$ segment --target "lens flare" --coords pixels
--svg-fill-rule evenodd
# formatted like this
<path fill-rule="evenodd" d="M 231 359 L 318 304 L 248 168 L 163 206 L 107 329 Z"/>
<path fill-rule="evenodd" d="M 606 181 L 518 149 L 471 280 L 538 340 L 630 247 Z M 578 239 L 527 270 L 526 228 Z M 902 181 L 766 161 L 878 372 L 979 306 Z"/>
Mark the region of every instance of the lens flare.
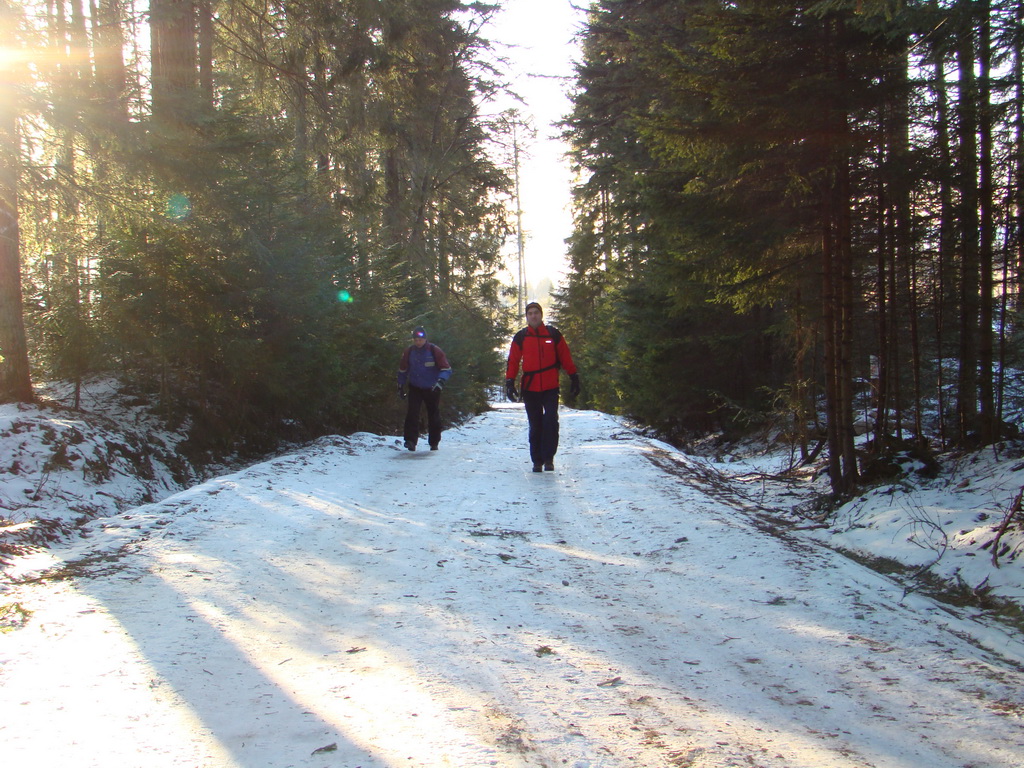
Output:
<path fill-rule="evenodd" d="M 173 221 L 183 221 L 189 218 L 192 212 L 192 206 L 190 200 L 184 194 L 175 194 L 170 196 L 166 204 L 165 215 Z"/>

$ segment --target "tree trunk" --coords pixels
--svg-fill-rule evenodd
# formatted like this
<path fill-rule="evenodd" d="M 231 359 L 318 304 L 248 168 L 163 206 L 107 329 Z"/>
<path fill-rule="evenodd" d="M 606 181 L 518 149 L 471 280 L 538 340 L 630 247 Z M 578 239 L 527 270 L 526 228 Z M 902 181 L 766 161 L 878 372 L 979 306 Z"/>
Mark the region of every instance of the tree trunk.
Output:
<path fill-rule="evenodd" d="M 127 74 L 124 58 L 123 0 L 99 0 L 98 6 L 95 1 L 91 3 L 91 11 L 93 46 L 93 60 L 95 64 L 95 77 L 100 111 L 112 119 L 117 129 L 128 124 L 128 97 Z"/>
<path fill-rule="evenodd" d="M 994 390 L 994 248 L 995 226 L 994 219 L 993 150 L 991 92 L 991 47 L 990 0 L 981 0 L 977 5 L 980 24 L 979 65 L 979 176 L 980 247 L 979 254 L 979 403 L 980 407 L 979 434 L 982 444 L 990 445 L 999 439 L 999 426 L 996 416 Z"/>
<path fill-rule="evenodd" d="M 858 476 L 854 446 L 853 411 L 853 322 L 854 300 L 852 243 L 851 238 L 848 116 L 842 98 L 837 96 L 826 115 L 826 129 L 830 141 L 824 146 L 825 180 L 822 188 L 823 276 L 822 316 L 824 325 L 827 428 L 829 451 L 829 474 L 832 491 L 837 497 L 848 493 L 856 484 Z M 837 82 L 836 93 L 842 93 L 847 74 L 843 22 L 836 17 L 824 21 L 824 49 L 829 72 Z"/>
<path fill-rule="evenodd" d="M 384 245 L 390 256 L 389 263 L 393 263 L 397 260 L 404 260 L 405 254 L 399 252 L 405 239 L 403 231 L 401 209 L 404 198 L 404 191 L 398 151 L 394 146 L 387 146 L 383 151 L 384 201 L 382 218 L 384 239 Z M 387 137 L 389 142 L 394 143 L 398 141 L 397 133 L 393 133 Z"/>
<path fill-rule="evenodd" d="M 859 480 L 855 442 L 854 417 L 854 364 L 853 357 L 854 345 L 855 307 L 854 264 L 852 246 L 851 206 L 852 202 L 849 165 L 846 156 L 839 157 L 837 196 L 837 207 L 839 228 L 837 243 L 838 248 L 840 284 L 839 309 L 840 327 L 839 342 L 840 358 L 839 383 L 843 470 L 843 493 L 850 492 L 857 484 Z"/>
<path fill-rule="evenodd" d="M 17 162 L 10 157 L 11 143 L 17 140 L 17 131 L 11 118 L 10 91 L 7 87 L 0 87 L 0 101 L 4 102 L 0 109 L 0 142 L 3 146 L 0 162 L 0 402 L 31 402 L 33 398 L 24 323 L 21 284 L 17 198 Z"/>
<path fill-rule="evenodd" d="M 0 77 L 0 402 L 31 402 L 33 398 L 23 313 L 20 265 L 20 245 L 18 211 L 18 186 L 20 151 L 20 137 L 18 129 L 17 92 L 13 76 Z M 0 0 L 0 43 L 9 50 L 18 50 L 19 46 L 14 36 L 16 25 L 9 0 Z"/>
<path fill-rule="evenodd" d="M 843 474 L 842 470 L 839 396 L 839 343 L 836 280 L 835 272 L 834 215 L 831 204 L 832 198 L 826 189 L 823 194 L 822 215 L 822 309 L 826 421 L 826 431 L 828 447 L 828 469 L 830 484 L 833 494 L 839 496 L 843 491 Z"/>
<path fill-rule="evenodd" d="M 927 443 L 923 426 L 923 412 L 924 408 L 922 382 L 922 357 L 920 336 L 919 307 L 918 289 L 919 285 L 916 254 L 910 253 L 908 285 L 911 358 L 913 385 L 914 427 L 915 441 L 922 446 Z"/>
<path fill-rule="evenodd" d="M 962 31 L 958 42 L 960 135 L 959 180 L 961 201 L 960 208 L 960 240 L 961 244 L 959 369 L 957 399 L 958 435 L 962 443 L 978 431 L 978 365 L 979 359 L 978 340 L 980 303 L 979 227 L 978 161 L 977 156 L 978 103 L 977 84 L 974 69 L 976 62 L 973 24 L 969 24 Z"/>
<path fill-rule="evenodd" d="M 1015 86 L 1014 147 L 1013 178 L 1011 185 L 1015 190 L 1015 199 L 1012 208 L 1013 221 L 1011 227 L 1014 237 L 1013 247 L 1015 250 L 1014 257 L 1017 273 L 1017 308 L 1024 311 L 1024 287 L 1021 283 L 1024 278 L 1024 50 L 1024 35 L 1015 35 L 1013 46 L 1013 69 Z M 1024 29 L 1024 2 L 1018 2 L 1016 9 L 1016 29 Z"/>
<path fill-rule="evenodd" d="M 808 412 L 813 409 L 813 404 L 808 402 L 806 363 L 808 344 L 806 339 L 808 332 L 804 325 L 802 296 L 798 289 L 794 303 L 796 329 L 794 333 L 795 348 L 794 363 L 794 377 L 795 383 L 792 406 L 793 410 L 795 436 L 800 448 L 801 465 L 808 461 L 809 452 L 807 428 Z"/>
<path fill-rule="evenodd" d="M 1024 294 L 1021 282 L 1024 275 L 1024 50 L 1024 36 L 1018 34 L 1012 38 L 1012 67 L 1014 87 L 1012 152 L 1010 161 L 1006 207 L 1006 247 L 1004 257 L 1002 303 L 1000 330 L 1000 353 L 998 399 L 997 413 L 1001 423 L 1005 387 L 1008 322 L 1007 318 L 1012 305 L 1019 310 L 1024 308 L 1021 299 Z M 1024 29 L 1024 2 L 1019 0 L 1015 6 L 1014 18 L 1017 30 Z M 1016 279 L 1011 282 L 1010 271 L 1016 269 Z"/>
<path fill-rule="evenodd" d="M 152 76 L 152 112 L 155 119 L 167 124 L 188 122 L 187 118 L 197 86 L 195 11 L 193 0 L 151 0 L 150 9 Z"/>
<path fill-rule="evenodd" d="M 947 448 L 950 439 L 947 407 L 945 369 L 947 329 L 947 291 L 954 281 L 949 276 L 953 268 L 956 224 L 956 211 L 953 200 L 950 174 L 953 166 L 949 140 L 950 134 L 949 126 L 950 120 L 944 58 L 944 53 L 940 49 L 936 54 L 935 66 L 936 132 L 935 142 L 939 158 L 940 175 L 938 180 L 940 204 L 939 217 L 938 251 L 936 269 L 937 279 L 934 284 L 933 312 L 935 324 L 936 350 L 936 393 L 939 416 L 939 435 L 942 448 Z"/>
<path fill-rule="evenodd" d="M 875 452 L 879 451 L 889 433 L 889 393 L 890 352 L 896 331 L 890 328 L 891 323 L 888 308 L 890 300 L 888 275 L 891 256 L 890 249 L 886 187 L 880 174 L 877 185 L 876 216 L 875 226 L 878 232 L 875 289 L 876 294 L 877 330 L 877 375 L 874 379 L 875 413 Z M 886 162 L 887 153 L 881 145 L 878 151 L 878 164 L 882 168 Z M 887 136 L 887 128 L 883 123 L 882 134 Z"/>
<path fill-rule="evenodd" d="M 893 296 L 900 311 L 894 325 L 897 329 L 894 339 L 894 377 L 896 381 L 896 414 L 897 436 L 901 440 L 907 401 L 903 385 L 907 356 L 916 361 L 916 322 L 914 288 L 910 275 L 914 252 L 912 241 L 912 220 L 910 150 L 910 110 L 907 51 L 905 41 L 901 41 L 898 57 L 894 55 L 893 82 L 895 92 L 892 111 L 893 119 L 890 136 L 892 172 L 890 176 L 893 229 Z M 912 328 L 908 345 L 905 335 L 908 325 Z M 915 394 L 915 412 L 919 413 L 918 402 Z M 913 362 L 915 379 L 917 370 Z"/>
<path fill-rule="evenodd" d="M 215 102 L 214 79 L 214 32 L 212 0 L 197 0 L 196 8 L 198 31 L 198 65 L 199 89 L 203 107 L 211 111 Z"/>
<path fill-rule="evenodd" d="M 63 360 L 66 374 L 74 383 L 74 408 L 79 408 L 82 384 L 89 367 L 88 340 L 88 310 L 83 304 L 83 282 L 87 282 L 78 248 L 72 248 L 66 260 L 67 272 L 62 298 L 66 304 L 61 313 L 70 320 L 64 335 Z M 69 243 L 77 240 L 80 229 L 81 202 L 78 195 L 79 175 L 77 152 L 82 114 L 76 104 L 68 115 L 70 125 L 63 127 L 65 145 L 63 158 L 66 189 L 64 193 L 65 208 L 60 214 L 63 218 L 62 227 Z M 71 10 L 70 38 L 72 42 L 67 70 L 68 86 L 71 93 L 92 92 L 91 71 L 87 66 L 89 46 L 82 0 L 70 0 Z"/>

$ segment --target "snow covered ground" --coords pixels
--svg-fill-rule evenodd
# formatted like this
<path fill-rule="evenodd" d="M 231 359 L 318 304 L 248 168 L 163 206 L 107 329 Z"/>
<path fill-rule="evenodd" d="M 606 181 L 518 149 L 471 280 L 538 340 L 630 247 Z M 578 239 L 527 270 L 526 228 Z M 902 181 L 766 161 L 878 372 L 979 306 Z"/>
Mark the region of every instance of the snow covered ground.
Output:
<path fill-rule="evenodd" d="M 178 453 L 183 434 L 168 431 L 152 413 L 149 401 L 119 394 L 116 385 L 108 380 L 91 381 L 81 392 L 80 411 L 69 407 L 74 401 L 71 388 L 55 384 L 40 392 L 48 407 L 25 404 L 0 404 L 0 516 L 25 529 L 30 521 L 37 521 L 28 535 L 28 543 L 44 543 L 55 534 L 71 531 L 80 522 L 157 500 L 196 484 L 201 478 Z M 5 537 L 24 541 L 26 531 L 18 531 Z"/>
<path fill-rule="evenodd" d="M 11 766 L 274 766 L 459 766 L 867 768 L 1019 768 L 1024 752 L 1024 638 L 974 610 L 952 610 L 838 554 L 822 542 L 936 559 L 920 516 L 989 538 L 994 515 L 1020 478 L 1012 459 L 978 459 L 979 471 L 897 492 L 868 492 L 832 530 L 804 530 L 784 506 L 804 499 L 794 488 L 759 477 L 766 464 L 698 461 L 596 412 L 562 411 L 562 446 L 554 474 L 529 472 L 522 407 L 501 406 L 444 435 L 439 453 L 399 451 L 395 438 L 364 434 L 334 438 L 84 526 L 84 536 L 13 562 L 0 602 L 18 606 L 21 628 L 0 635 L 0 759 Z M 973 587 L 989 557 L 965 532 L 942 558 Z M 1021 593 L 1021 563 L 1010 550 L 999 568 L 984 568 L 1004 596 Z M 68 578 L 32 580 L 43 572 Z"/>

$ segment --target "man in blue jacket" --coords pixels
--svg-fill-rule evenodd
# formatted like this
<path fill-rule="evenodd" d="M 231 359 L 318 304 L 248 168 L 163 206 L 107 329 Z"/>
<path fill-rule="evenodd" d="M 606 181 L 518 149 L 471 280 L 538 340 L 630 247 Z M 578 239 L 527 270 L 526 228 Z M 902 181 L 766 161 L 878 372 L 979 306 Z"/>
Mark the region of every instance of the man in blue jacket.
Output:
<path fill-rule="evenodd" d="M 417 326 L 412 332 L 413 344 L 402 353 L 398 373 L 398 391 L 401 398 L 406 399 L 406 386 L 408 382 L 408 408 L 404 426 L 404 445 L 410 451 L 415 451 L 419 435 L 419 421 L 421 405 L 426 405 L 428 420 L 428 439 L 431 450 L 437 450 L 441 435 L 440 394 L 452 371 L 445 354 L 438 346 L 427 341 L 427 335 L 423 326 Z"/>

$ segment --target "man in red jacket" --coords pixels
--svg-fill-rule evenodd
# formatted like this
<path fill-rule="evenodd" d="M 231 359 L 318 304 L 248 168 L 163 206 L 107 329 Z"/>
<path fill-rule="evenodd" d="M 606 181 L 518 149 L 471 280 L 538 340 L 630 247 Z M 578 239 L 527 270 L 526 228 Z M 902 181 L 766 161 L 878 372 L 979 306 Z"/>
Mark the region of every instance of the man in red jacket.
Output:
<path fill-rule="evenodd" d="M 529 423 L 529 443 L 534 472 L 554 471 L 553 459 L 558 447 L 559 431 L 558 413 L 559 393 L 559 368 L 564 369 L 571 379 L 570 393 L 575 397 L 580 391 L 580 381 L 567 344 L 558 329 L 543 324 L 543 310 L 537 302 L 531 302 L 526 307 L 527 326 L 515 334 L 510 347 L 506 373 L 506 394 L 514 403 L 518 398 L 514 383 L 521 366 L 523 373 L 520 388 Z"/>

